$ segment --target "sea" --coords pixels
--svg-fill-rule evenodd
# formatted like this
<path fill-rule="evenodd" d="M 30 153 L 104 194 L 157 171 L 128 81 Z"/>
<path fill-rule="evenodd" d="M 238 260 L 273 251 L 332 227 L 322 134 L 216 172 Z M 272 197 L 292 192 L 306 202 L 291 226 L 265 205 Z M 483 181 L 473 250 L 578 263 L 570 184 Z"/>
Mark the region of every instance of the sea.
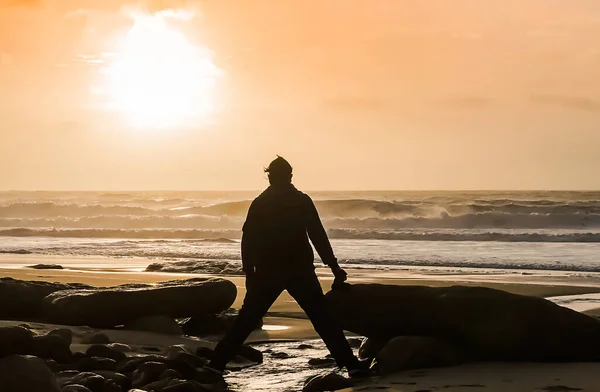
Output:
<path fill-rule="evenodd" d="M 468 191 L 426 191 L 344 191 L 340 192 L 306 192 L 313 198 L 341 264 L 356 268 L 375 269 L 402 269 L 408 266 L 449 270 L 464 268 L 482 270 L 548 270 L 587 273 L 600 273 L 600 192 L 526 191 L 512 192 Z M 152 191 L 136 192 L 90 192 L 0 191 L 0 253 L 78 256 L 106 256 L 117 264 L 136 259 L 140 263 L 190 261 L 240 263 L 240 245 L 241 229 L 251 200 L 261 192 Z"/>

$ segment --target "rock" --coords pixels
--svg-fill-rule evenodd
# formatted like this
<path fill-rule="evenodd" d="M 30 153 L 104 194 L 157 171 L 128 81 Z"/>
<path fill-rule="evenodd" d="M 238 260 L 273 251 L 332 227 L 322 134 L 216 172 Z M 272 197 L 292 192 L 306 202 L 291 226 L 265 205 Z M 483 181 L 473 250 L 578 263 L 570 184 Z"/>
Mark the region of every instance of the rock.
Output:
<path fill-rule="evenodd" d="M 457 365 L 465 362 L 467 358 L 463 350 L 456 346 L 441 339 L 429 337 L 419 337 L 408 336 L 404 337 L 397 337 L 393 339 L 376 355 L 375 366 L 381 374 L 387 374 L 412 369 Z"/>
<path fill-rule="evenodd" d="M 82 343 L 85 344 L 107 344 L 111 343 L 111 342 L 108 336 L 104 333 L 92 333 L 85 335 L 82 339 Z"/>
<path fill-rule="evenodd" d="M 358 355 L 360 359 L 374 359 L 381 349 L 383 349 L 387 344 L 389 340 L 385 339 L 371 338 L 365 338 L 358 351 Z"/>
<path fill-rule="evenodd" d="M 262 352 L 248 345 L 244 345 L 238 350 L 237 355 L 238 355 L 249 360 L 253 362 L 262 363 L 263 361 L 263 356 Z"/>
<path fill-rule="evenodd" d="M 168 335 L 183 335 L 183 331 L 177 322 L 171 316 L 149 316 L 147 317 L 142 317 L 135 320 L 131 321 L 124 326 L 124 329 L 130 330 L 150 332 Z"/>
<path fill-rule="evenodd" d="M 105 379 L 101 376 L 95 373 L 89 372 L 82 372 L 75 376 L 65 383 L 63 387 L 69 385 L 76 384 L 85 386 L 93 392 L 102 392 L 102 389 L 105 383 Z"/>
<path fill-rule="evenodd" d="M 239 262 L 232 262 L 225 260 L 211 260 L 207 261 L 180 261 L 176 262 L 154 263 L 150 264 L 145 270 L 149 272 L 155 272 L 159 271 L 164 272 L 187 273 L 218 274 L 239 275 L 243 275 L 242 267 Z"/>
<path fill-rule="evenodd" d="M 55 329 L 49 332 L 48 335 L 56 335 L 62 337 L 70 346 L 72 343 L 73 334 L 72 330 L 65 328 L 58 328 L 60 329 Z"/>
<path fill-rule="evenodd" d="M 207 364 L 209 362 L 205 359 L 192 354 L 185 352 L 174 352 L 167 355 L 167 359 L 174 361 L 187 363 L 196 368 L 201 367 Z"/>
<path fill-rule="evenodd" d="M 336 373 L 331 372 L 326 374 L 313 376 L 306 381 L 302 390 L 304 392 L 318 392 L 331 391 L 338 390 L 351 387 L 357 384 L 356 382 L 350 379 L 344 377 Z"/>
<path fill-rule="evenodd" d="M 4 358 L 0 359 L 0 391 L 5 392 L 60 392 L 56 378 L 52 372 L 41 359 L 31 356 L 10 355 Z"/>
<path fill-rule="evenodd" d="M 114 359 L 98 357 L 84 357 L 76 361 L 76 366 L 79 371 L 84 372 L 88 372 L 105 370 L 112 371 L 116 370 L 117 363 Z"/>
<path fill-rule="evenodd" d="M 118 386 L 114 380 L 105 380 L 101 390 L 101 392 L 123 392 L 123 390 L 119 385 Z"/>
<path fill-rule="evenodd" d="M 51 333 L 41 336 L 33 336 L 32 349 L 30 353 L 38 357 L 46 359 L 53 359 L 60 363 L 70 363 L 72 360 L 72 354 L 70 350 L 70 342 L 61 334 L 52 334 Z"/>
<path fill-rule="evenodd" d="M 111 327 L 126 324 L 141 317 L 166 315 L 175 318 L 217 313 L 229 308 L 235 299 L 237 292 L 235 284 L 226 280 L 215 278 L 206 279 L 202 278 L 197 278 L 184 281 L 177 281 L 164 283 L 149 287 L 140 287 L 122 286 L 114 288 L 79 290 L 66 290 L 52 293 L 45 298 L 45 314 L 52 322 L 68 325 L 87 325 L 93 327 Z"/>
<path fill-rule="evenodd" d="M 270 354 L 270 357 L 276 359 L 287 359 L 291 357 L 290 354 L 289 354 L 285 352 L 274 352 Z"/>
<path fill-rule="evenodd" d="M 142 363 L 149 362 L 159 362 L 161 363 L 167 359 L 163 356 L 155 355 L 148 355 L 148 356 L 129 358 L 118 363 L 117 366 L 117 372 L 126 374 L 133 373 Z"/>
<path fill-rule="evenodd" d="M 403 286 L 370 284 L 347 285 L 347 289 L 330 291 L 326 296 L 332 312 L 344 329 L 364 336 L 385 339 L 401 336 L 422 336 L 437 337 L 448 342 L 460 342 L 462 351 L 473 360 L 519 361 L 600 361 L 600 323 L 591 317 L 557 305 L 544 299 L 513 294 L 498 290 L 480 287 L 465 287 L 461 286 L 445 287 Z"/>
<path fill-rule="evenodd" d="M 131 352 L 133 351 L 131 347 L 129 345 L 120 343 L 109 343 L 111 344 L 107 344 L 106 346 L 114 350 L 125 353 Z"/>
<path fill-rule="evenodd" d="M 188 377 L 202 384 L 211 384 L 220 382 L 224 381 L 222 376 L 210 370 L 201 368 L 197 370 L 193 377 Z"/>
<path fill-rule="evenodd" d="M 30 354 L 33 348 L 33 342 L 34 334 L 30 329 L 19 326 L 17 327 L 4 327 L 0 328 L 0 358 L 14 354 Z"/>
<path fill-rule="evenodd" d="M 72 384 L 65 386 L 62 390 L 62 392 L 92 392 L 88 388 L 82 385 L 78 384 Z"/>
<path fill-rule="evenodd" d="M 295 348 L 299 350 L 314 349 L 314 345 L 313 347 L 312 345 L 303 343 L 299 345 Z"/>
<path fill-rule="evenodd" d="M 132 388 L 138 388 L 143 387 L 159 379 L 160 375 L 168 369 L 167 365 L 161 362 L 143 362 L 134 372 L 132 378 Z"/>
<path fill-rule="evenodd" d="M 33 265 L 26 267 L 28 268 L 41 270 L 45 270 L 54 269 L 54 270 L 59 269 L 63 269 L 63 266 L 56 264 L 36 264 L 38 265 Z"/>
<path fill-rule="evenodd" d="M 173 379 L 165 379 L 161 380 L 158 380 L 148 384 L 144 386 L 144 389 L 150 391 L 163 391 L 169 384 L 172 380 Z"/>
<path fill-rule="evenodd" d="M 167 369 L 159 376 L 159 380 L 170 379 L 178 379 L 182 378 L 181 374 L 173 369 Z"/>
<path fill-rule="evenodd" d="M 209 360 L 212 359 L 213 354 L 214 352 L 211 348 L 207 347 L 197 347 L 196 352 L 196 356 L 203 358 L 205 358 Z"/>
<path fill-rule="evenodd" d="M 96 357 L 109 358 L 115 360 L 117 363 L 125 359 L 126 359 L 126 355 L 121 352 L 104 345 L 91 345 L 86 351 L 86 355 L 90 357 Z"/>
<path fill-rule="evenodd" d="M 104 380 L 111 380 L 118 386 L 122 389 L 127 390 L 131 387 L 131 382 L 128 377 L 123 374 L 112 371 L 104 370 L 95 371 L 95 373 L 100 375 L 106 379 Z"/>
<path fill-rule="evenodd" d="M 168 386 L 163 389 L 162 392 L 204 392 L 208 390 L 195 381 L 177 379 L 173 379 L 169 382 Z"/>
<path fill-rule="evenodd" d="M 313 358 L 308 361 L 308 365 L 315 367 L 334 367 L 337 365 L 336 361 L 332 358 Z"/>
<path fill-rule="evenodd" d="M 234 309 L 230 309 L 217 314 L 209 314 L 193 316 L 184 321 L 181 325 L 181 327 L 186 335 L 195 336 L 217 335 L 222 334 L 229 330 L 238 315 L 238 310 Z M 257 329 L 261 329 L 263 325 L 263 320 L 261 319 L 254 328 Z"/>
<path fill-rule="evenodd" d="M 75 289 L 91 289 L 91 286 L 80 284 L 63 284 L 38 281 L 22 281 L 9 278 L 0 278 L 0 319 L 11 320 L 37 320 L 41 319 L 44 300 L 46 296 L 56 291 Z"/>

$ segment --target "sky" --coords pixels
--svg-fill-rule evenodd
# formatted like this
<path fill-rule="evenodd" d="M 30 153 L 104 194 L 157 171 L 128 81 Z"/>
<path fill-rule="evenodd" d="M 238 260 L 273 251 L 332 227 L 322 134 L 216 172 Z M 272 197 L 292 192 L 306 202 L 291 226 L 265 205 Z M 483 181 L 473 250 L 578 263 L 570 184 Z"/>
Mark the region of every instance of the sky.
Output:
<path fill-rule="evenodd" d="M 267 185 L 262 169 L 278 154 L 287 158 L 294 167 L 296 185 L 307 190 L 596 189 L 600 188 L 600 5 L 597 0 L 210 0 L 199 1 L 53 0 L 0 0 L 0 189 L 39 190 L 257 190 Z"/>

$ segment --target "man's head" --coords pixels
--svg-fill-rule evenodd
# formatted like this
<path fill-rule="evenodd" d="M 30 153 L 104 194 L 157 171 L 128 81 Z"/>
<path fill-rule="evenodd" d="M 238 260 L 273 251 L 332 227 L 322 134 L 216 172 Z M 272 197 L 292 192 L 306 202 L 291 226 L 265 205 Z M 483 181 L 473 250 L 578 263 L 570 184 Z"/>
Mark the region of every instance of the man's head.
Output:
<path fill-rule="evenodd" d="M 277 158 L 270 163 L 268 167 L 263 170 L 268 174 L 269 182 L 273 185 L 278 185 L 287 184 L 291 183 L 292 175 L 292 166 L 283 158 L 277 155 Z"/>

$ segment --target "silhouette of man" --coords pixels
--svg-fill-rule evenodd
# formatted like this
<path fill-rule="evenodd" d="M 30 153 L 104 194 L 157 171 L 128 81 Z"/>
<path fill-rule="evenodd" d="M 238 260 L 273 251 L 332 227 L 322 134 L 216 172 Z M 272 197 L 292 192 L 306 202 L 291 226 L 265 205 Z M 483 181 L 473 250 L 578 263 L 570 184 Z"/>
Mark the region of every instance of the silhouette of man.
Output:
<path fill-rule="evenodd" d="M 304 310 L 339 366 L 346 367 L 351 377 L 367 375 L 368 365 L 355 357 L 340 327 L 329 315 L 323 292 L 315 271 L 313 251 L 309 242 L 309 237 L 323 262 L 330 267 L 335 277 L 335 284 L 345 282 L 347 273 L 339 266 L 315 206 L 310 197 L 296 189 L 292 184 L 292 167 L 283 157 L 277 157 L 265 171 L 268 175 L 270 186 L 252 202 L 243 228 L 242 243 L 242 261 L 245 274 L 247 291 L 243 305 L 236 320 L 228 332 L 216 347 L 208 368 L 222 374 L 228 361 L 233 358 L 240 347 L 283 290 L 287 290 Z"/>

